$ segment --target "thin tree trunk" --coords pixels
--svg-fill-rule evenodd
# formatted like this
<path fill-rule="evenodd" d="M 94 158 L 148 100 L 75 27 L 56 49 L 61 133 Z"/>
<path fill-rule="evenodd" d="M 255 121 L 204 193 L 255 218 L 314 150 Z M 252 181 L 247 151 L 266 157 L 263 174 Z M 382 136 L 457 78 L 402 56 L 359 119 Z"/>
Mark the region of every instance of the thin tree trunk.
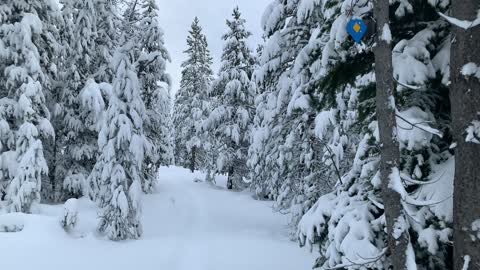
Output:
<path fill-rule="evenodd" d="M 400 162 L 400 157 L 399 144 L 396 135 L 396 112 L 394 102 L 394 86 L 393 77 L 392 54 L 390 41 L 383 40 L 384 27 L 388 27 L 389 19 L 389 0 L 376 0 L 374 3 L 374 16 L 376 20 L 377 34 L 376 47 L 374 48 L 375 58 L 376 88 L 376 112 L 380 137 L 381 151 L 381 155 L 380 170 L 382 182 L 381 186 L 387 226 L 389 255 L 394 270 L 406 269 L 406 253 L 408 245 L 408 232 L 404 231 L 399 235 L 394 236 L 394 230 L 396 223 L 404 221 L 400 194 L 396 191 L 392 189 L 391 182 L 392 175 L 399 166 Z"/>
<path fill-rule="evenodd" d="M 194 145 L 191 151 L 191 165 L 190 169 L 192 173 L 195 171 L 195 167 L 196 155 L 196 151 L 197 147 L 195 146 Z"/>
<path fill-rule="evenodd" d="M 232 190 L 233 188 L 234 174 L 234 170 L 233 166 L 231 167 L 230 168 L 228 174 L 227 185 L 227 189 Z"/>
<path fill-rule="evenodd" d="M 50 178 L 52 189 L 53 195 L 52 195 L 54 203 L 55 202 L 57 202 L 59 200 L 57 190 L 56 179 L 57 181 L 57 166 L 58 144 L 58 140 L 55 136 L 53 155 L 53 163 L 51 169 L 49 169 L 50 171 L 51 176 Z"/>
<path fill-rule="evenodd" d="M 467 77 L 460 73 L 465 64 L 472 63 L 480 66 L 480 25 L 467 30 L 454 25 L 452 29 L 451 66 L 451 80 L 450 91 L 452 126 L 454 139 L 457 144 L 455 155 L 454 205 L 454 269 L 458 270 L 463 269 L 467 255 L 471 259 L 468 269 L 480 269 L 480 231 L 472 231 L 472 223 L 480 220 L 480 144 L 466 141 L 466 130 L 473 120 L 479 120 L 480 102 L 480 79 L 473 76 Z M 453 0 L 451 8 L 453 18 L 472 21 L 477 18 L 477 13 L 480 7 L 480 0 Z"/>

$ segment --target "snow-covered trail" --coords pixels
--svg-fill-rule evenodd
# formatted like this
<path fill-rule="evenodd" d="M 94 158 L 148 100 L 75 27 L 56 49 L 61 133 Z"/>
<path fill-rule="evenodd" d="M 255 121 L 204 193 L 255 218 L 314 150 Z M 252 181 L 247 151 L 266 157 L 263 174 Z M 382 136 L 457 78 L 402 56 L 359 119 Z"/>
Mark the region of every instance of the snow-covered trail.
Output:
<path fill-rule="evenodd" d="M 192 174 L 186 170 L 178 168 L 162 168 L 158 190 L 156 194 L 145 196 L 143 211 L 144 236 L 139 240 L 118 243 L 100 239 L 91 233 L 80 239 L 73 238 L 62 231 L 58 224 L 58 217 L 61 213 L 61 207 L 44 206 L 40 215 L 29 217 L 25 221 L 25 230 L 19 233 L 0 233 L 0 265 L 6 269 L 104 269 L 121 270 L 125 269 L 154 270 L 160 269 L 177 270 L 246 270 L 294 270 L 311 269 L 316 254 L 310 254 L 307 250 L 298 248 L 297 244 L 288 240 L 285 217 L 273 212 L 271 208 L 271 203 L 254 201 L 248 193 L 237 193 L 203 183 L 194 183 L 193 178 L 201 177 L 199 173 Z M 91 206 L 86 205 L 80 214 L 83 231 L 93 231 L 95 222 L 95 214 Z"/>

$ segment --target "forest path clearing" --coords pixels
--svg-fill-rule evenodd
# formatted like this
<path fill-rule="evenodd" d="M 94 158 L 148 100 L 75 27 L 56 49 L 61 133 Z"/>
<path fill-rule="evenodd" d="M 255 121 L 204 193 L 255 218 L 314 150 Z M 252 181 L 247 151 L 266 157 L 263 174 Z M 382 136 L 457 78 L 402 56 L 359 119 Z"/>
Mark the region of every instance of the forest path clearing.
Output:
<path fill-rule="evenodd" d="M 143 215 L 144 234 L 142 239 L 134 241 L 116 242 L 100 239 L 93 234 L 96 216 L 94 207 L 87 202 L 81 201 L 79 229 L 86 233 L 83 238 L 75 239 L 63 232 L 58 223 L 58 218 L 62 212 L 62 207 L 41 205 L 40 215 L 24 216 L 25 229 L 19 233 L 0 233 L 0 254 L 2 265 L 9 269 L 70 269 L 74 270 L 99 269 L 125 270 L 129 269 L 150 270 L 166 269 L 173 270 L 309 270 L 316 254 L 310 254 L 307 249 L 300 249 L 297 244 L 288 240 L 286 225 L 286 217 L 272 211 L 270 202 L 261 202 L 253 200 L 248 192 L 233 192 L 223 189 L 225 178 L 218 177 L 219 186 L 214 186 L 204 183 L 194 183 L 195 178 L 204 178 L 199 172 L 193 174 L 184 169 L 171 167 L 161 169 L 157 194 L 144 196 Z"/>

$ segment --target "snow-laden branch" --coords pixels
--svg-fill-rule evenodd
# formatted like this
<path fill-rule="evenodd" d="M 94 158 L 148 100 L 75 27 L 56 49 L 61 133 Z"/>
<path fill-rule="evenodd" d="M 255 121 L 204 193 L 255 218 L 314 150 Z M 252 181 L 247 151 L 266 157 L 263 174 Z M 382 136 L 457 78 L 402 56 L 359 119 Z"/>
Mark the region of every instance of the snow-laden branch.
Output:
<path fill-rule="evenodd" d="M 445 19 L 450 23 L 456 26 L 466 30 L 473 28 L 479 25 L 480 25 L 480 17 L 478 17 L 473 21 L 464 20 L 460 20 L 456 18 L 454 18 L 440 12 L 438 12 L 439 15 Z"/>
<path fill-rule="evenodd" d="M 415 90 L 419 90 L 423 88 L 419 86 L 410 85 L 402 82 L 401 82 L 394 77 L 395 78 L 393 78 L 395 82 L 404 87 L 408 89 Z"/>
<path fill-rule="evenodd" d="M 350 262 L 350 264 L 342 264 L 329 268 L 323 268 L 326 270 L 343 269 L 355 266 L 363 266 L 371 264 L 376 262 L 380 260 L 386 254 L 387 250 L 387 248 L 384 248 L 382 252 L 377 256 L 369 260 L 365 260 L 361 262 L 355 262 L 351 260 L 347 257 L 344 258 Z"/>
<path fill-rule="evenodd" d="M 368 199 L 378 208 L 384 210 L 384 206 L 383 204 L 379 202 L 375 199 L 373 197 L 369 196 Z"/>
<path fill-rule="evenodd" d="M 410 205 L 417 206 L 417 207 L 430 206 L 437 205 L 442 203 L 452 198 L 452 196 L 449 196 L 442 200 L 437 201 L 431 200 L 426 200 L 424 201 L 411 198 L 413 197 L 407 196 L 404 198 L 404 202 Z"/>
<path fill-rule="evenodd" d="M 396 115 L 397 117 L 413 127 L 421 130 L 430 134 L 435 135 L 441 138 L 443 138 L 443 133 L 440 131 L 431 127 L 419 124 L 413 123 L 408 120 L 404 117 L 397 113 Z"/>
<path fill-rule="evenodd" d="M 400 175 L 401 179 L 409 183 L 417 185 L 427 185 L 434 184 L 440 181 L 445 174 L 446 172 L 445 170 L 440 177 L 438 179 L 430 181 L 421 181 L 415 180 L 410 177 L 406 174 L 404 173 L 400 173 Z"/>

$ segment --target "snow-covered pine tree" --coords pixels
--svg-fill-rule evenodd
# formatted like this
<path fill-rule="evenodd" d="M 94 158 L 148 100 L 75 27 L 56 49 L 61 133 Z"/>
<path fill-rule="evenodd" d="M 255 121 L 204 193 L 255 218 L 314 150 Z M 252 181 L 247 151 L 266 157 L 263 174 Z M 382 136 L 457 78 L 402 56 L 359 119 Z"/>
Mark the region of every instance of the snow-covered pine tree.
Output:
<path fill-rule="evenodd" d="M 144 122 L 147 117 L 144 104 L 141 98 L 139 83 L 132 61 L 133 43 L 128 41 L 118 49 L 113 57 L 112 68 L 115 72 L 113 87 L 108 106 L 98 140 L 101 153 L 90 177 L 96 179 L 99 186 L 98 201 L 102 209 L 101 220 L 99 226 L 99 231 L 104 233 L 112 240 L 138 239 L 142 234 L 142 228 L 140 219 L 142 186 L 142 166 L 148 145 L 143 128 Z"/>
<path fill-rule="evenodd" d="M 254 59 L 252 52 L 246 43 L 251 33 L 245 29 L 245 21 L 241 16 L 238 6 L 233 12 L 231 20 L 227 20 L 228 31 L 223 37 L 225 43 L 222 55 L 221 67 L 217 79 L 213 82 L 211 92 L 216 100 L 210 114 L 203 124 L 203 128 L 215 139 L 214 146 L 218 149 L 217 168 L 218 172 L 228 174 L 227 188 L 232 189 L 245 187 L 244 178 L 248 178 L 247 159 L 251 128 L 254 112 L 253 106 L 255 91 L 255 85 L 251 80 L 253 71 Z"/>
<path fill-rule="evenodd" d="M 9 90 L 7 86 L 8 77 L 6 77 L 4 72 L 6 67 L 10 65 L 6 60 L 9 55 L 10 49 L 6 47 L 5 40 L 0 38 L 0 102 L 0 162 L 0 201 L 6 200 L 7 190 L 8 186 L 15 175 L 16 171 L 15 150 L 15 134 L 12 128 L 14 127 L 15 119 L 14 111 L 16 104 L 15 98 L 9 95 Z M 0 33 L 4 35 L 8 30 L 5 26 L 9 23 L 11 19 L 9 15 L 11 11 L 11 7 L 4 4 L 0 4 Z"/>
<path fill-rule="evenodd" d="M 339 177 L 326 167 L 320 170 L 319 166 L 321 158 L 322 139 L 315 138 L 313 129 L 316 106 L 311 100 L 315 88 L 307 83 L 311 70 L 310 63 L 318 58 L 319 44 L 310 40 L 311 36 L 318 32 L 319 12 L 315 11 L 305 16 L 299 13 L 298 1 L 273 1 L 266 9 L 262 20 L 265 42 L 259 65 L 254 76 L 257 84 L 258 94 L 256 101 L 256 112 L 252 142 L 249 151 L 249 165 L 252 169 L 253 188 L 257 197 L 275 200 L 275 208 L 280 211 L 291 213 L 291 224 L 294 229 L 302 215 L 318 198 L 319 194 L 329 191 L 331 184 Z"/>
<path fill-rule="evenodd" d="M 137 60 L 137 72 L 140 84 L 142 98 L 146 107 L 147 118 L 144 124 L 145 130 L 145 135 L 152 145 L 151 150 L 147 152 L 143 168 L 143 174 L 144 181 L 141 186 L 145 192 L 152 192 L 157 179 L 157 170 L 162 165 L 171 165 L 173 161 L 173 155 L 171 115 L 172 103 L 170 95 L 170 89 L 171 81 L 170 77 L 166 72 L 166 65 L 170 58 L 169 54 L 164 44 L 164 34 L 159 24 L 158 15 L 158 8 L 155 0 L 145 0 L 138 3 L 142 10 L 136 34 L 140 51 L 139 57 Z"/>
<path fill-rule="evenodd" d="M 2 160 L 11 164 L 2 166 L 2 169 L 15 167 L 15 173 L 10 173 L 11 181 L 8 187 L 7 195 L 9 211 L 31 213 L 32 206 L 40 201 L 41 182 L 43 177 L 48 174 L 48 169 L 44 155 L 41 138 L 54 137 L 54 132 L 49 120 L 50 115 L 45 101 L 44 89 L 48 89 L 51 82 L 47 70 L 51 67 L 46 55 L 40 56 L 40 46 L 45 45 L 43 38 L 50 35 L 44 27 L 48 25 L 47 21 L 54 7 L 52 2 L 34 1 L 28 4 L 24 1 L 0 4 L 0 9 L 5 11 L 0 28 L 2 43 L 0 56 L 2 60 L 4 69 L 0 72 L 4 75 L 5 89 L 8 98 L 15 101 L 13 108 L 13 117 L 10 128 L 16 132 L 15 152 L 3 152 Z M 43 50 L 51 49 L 44 46 Z M 3 130 L 7 130 L 6 125 Z"/>
<path fill-rule="evenodd" d="M 57 57 L 62 61 L 58 61 L 57 70 L 57 78 L 54 90 L 48 99 L 54 105 L 50 105 L 51 117 L 51 122 L 55 131 L 55 142 L 48 142 L 45 146 L 47 163 L 49 167 L 49 181 L 42 182 L 42 198 L 52 202 L 59 202 L 63 197 L 62 191 L 63 189 L 63 181 L 66 174 L 66 165 L 63 161 L 63 157 L 64 151 L 62 151 L 64 146 L 63 142 L 65 137 L 65 130 L 63 116 L 62 95 L 66 87 L 68 71 L 67 71 L 69 63 L 63 60 L 67 59 L 70 48 L 69 48 L 73 35 L 73 22 L 72 18 L 73 10 L 73 3 L 69 0 L 60 0 L 61 12 L 62 23 L 58 25 L 59 39 L 61 45 Z"/>
<path fill-rule="evenodd" d="M 42 8 L 37 11 L 39 17 L 42 22 L 42 26 L 43 30 L 38 41 L 38 46 L 40 57 L 40 62 L 46 78 L 46 83 L 43 84 L 43 90 L 45 97 L 47 107 L 51 115 L 48 117 L 56 132 L 55 120 L 52 113 L 55 111 L 55 106 L 58 101 L 58 94 L 61 90 L 63 82 L 60 76 L 61 66 L 63 61 L 61 52 L 62 50 L 61 33 L 60 29 L 65 25 L 56 1 L 43 1 Z M 49 167 L 49 175 L 42 176 L 42 190 L 41 194 L 42 200 L 51 201 L 55 201 L 55 191 L 56 186 L 54 173 L 55 169 L 56 133 L 55 136 L 50 136 L 46 137 L 42 135 L 42 142 L 44 150 L 44 155 Z"/>
<path fill-rule="evenodd" d="M 0 201 L 6 200 L 7 190 L 8 186 L 15 175 L 16 171 L 15 148 L 15 134 L 11 127 L 14 120 L 15 120 L 14 112 L 16 101 L 7 97 L 0 98 Z M 4 70 L 1 66 L 0 70 Z"/>
<path fill-rule="evenodd" d="M 187 60 L 182 63 L 182 76 L 180 88 L 177 93 L 175 98 L 174 115 L 173 121 L 175 129 L 175 154 L 176 164 L 186 167 L 189 167 L 192 171 L 196 169 L 205 169 L 207 165 L 207 156 L 212 149 L 207 149 L 207 145 L 211 142 L 210 137 L 206 136 L 201 127 L 202 123 L 208 116 L 211 104 L 209 94 L 209 89 L 212 79 L 213 73 L 211 69 L 212 61 L 208 47 L 207 39 L 203 33 L 200 24 L 199 19 L 195 18 L 191 26 L 187 40 L 187 48 L 184 52 L 187 56 Z"/>
<path fill-rule="evenodd" d="M 368 23 L 373 12 L 368 1 L 334 0 L 323 3 L 307 0 L 301 0 L 300 12 L 307 15 L 316 10 L 321 11 L 321 34 L 311 40 L 322 44 L 319 61 L 310 63 L 312 73 L 308 83 L 317 88 L 314 100 L 319 105 L 316 126 L 317 135 L 328 136 L 329 140 L 342 137 L 344 155 L 334 155 L 341 160 L 339 169 L 344 172 L 332 193 L 322 196 L 302 219 L 299 225 L 299 236 L 301 243 L 319 243 L 321 255 L 315 266 L 321 269 L 342 267 L 348 269 L 358 269 L 359 265 L 367 269 L 387 269 L 390 265 L 386 241 L 384 208 L 380 193 L 379 158 L 379 136 L 375 112 L 375 78 L 373 74 L 372 36 L 367 35 L 361 44 L 355 45 L 346 33 L 345 27 L 350 18 L 360 16 Z M 445 23 L 427 2 L 395 1 L 390 6 L 396 14 L 390 17 L 391 40 L 393 46 L 393 75 L 396 82 L 397 128 L 401 154 L 399 184 L 395 186 L 402 199 L 402 208 L 405 218 L 396 229 L 406 231 L 410 234 L 406 257 L 409 266 L 421 269 L 449 269 L 451 249 L 448 244 L 451 231 L 451 175 L 445 174 L 444 168 L 450 168 L 451 162 L 448 112 L 449 106 L 444 84 L 449 80 L 444 78 L 446 68 L 445 53 L 445 42 L 448 32 Z M 332 126 L 341 127 L 340 134 L 327 132 Z M 444 1 L 436 3 L 439 9 L 444 9 Z M 355 156 L 351 156 L 348 149 L 355 149 Z M 432 127 L 439 129 L 448 136 L 443 136 Z M 389 38 L 389 31 L 385 31 L 384 38 Z M 413 14 L 411 10 L 423 10 Z"/>
<path fill-rule="evenodd" d="M 84 1 L 73 0 L 63 5 L 63 15 L 66 25 L 65 31 L 72 31 L 68 33 L 63 33 L 65 48 L 65 59 L 63 77 L 65 82 L 61 90 L 56 117 L 61 122 L 57 129 L 58 138 L 57 147 L 61 149 L 56 150 L 58 166 L 55 176 L 62 177 L 62 182 L 63 197 L 79 197 L 85 194 L 86 180 L 94 165 L 98 150 L 97 142 L 99 125 L 101 114 L 104 109 L 104 103 L 103 98 L 96 85 L 92 80 L 96 69 L 95 63 L 97 30 L 96 25 L 96 14 L 94 2 L 90 0 Z"/>
<path fill-rule="evenodd" d="M 30 13 L 36 15 L 41 22 L 41 33 L 36 34 L 30 38 L 35 45 L 36 50 L 38 50 L 38 55 L 39 67 L 42 71 L 43 77 L 41 81 L 42 91 L 46 98 L 45 106 L 49 109 L 44 116 L 49 119 L 50 115 L 49 110 L 53 108 L 53 97 L 56 91 L 56 83 L 58 79 L 57 75 L 60 49 L 58 28 L 62 25 L 61 17 L 57 4 L 53 1 L 23 1 L 11 1 L 0 4 L 2 12 L 2 23 L 6 28 L 11 27 L 16 23 L 21 23 L 24 13 Z M 9 65 L 11 65 L 12 58 L 16 57 L 14 54 L 10 55 L 4 54 L 3 57 L 11 57 L 10 61 L 5 59 L 4 66 L 0 68 L 2 75 L 0 75 L 0 81 L 3 81 L 5 86 L 2 90 L 1 97 L 13 98 L 12 93 L 8 93 L 6 82 L 8 76 L 3 71 Z M 48 134 L 41 132 L 40 134 L 44 150 L 45 157 L 50 159 L 51 155 L 51 146 L 55 140 L 53 132 Z M 42 175 L 42 182 L 46 184 L 45 190 L 49 191 L 49 179 L 47 175 Z M 20 42 L 18 41 L 8 40 L 6 34 L 2 36 L 5 42 L 10 43 Z M 18 129 L 18 125 L 15 127 L 12 126 L 12 130 Z M 4 46 L 5 52 L 9 49 Z"/>
<path fill-rule="evenodd" d="M 96 47 L 96 54 L 94 58 L 94 64 L 97 68 L 95 75 L 95 80 L 98 82 L 111 82 L 113 79 L 114 73 L 111 68 L 112 57 L 118 41 L 118 37 L 122 35 L 119 33 L 120 25 L 118 10 L 118 0 L 95 0 L 94 2 L 96 14 L 96 25 L 97 33 L 95 41 Z"/>

